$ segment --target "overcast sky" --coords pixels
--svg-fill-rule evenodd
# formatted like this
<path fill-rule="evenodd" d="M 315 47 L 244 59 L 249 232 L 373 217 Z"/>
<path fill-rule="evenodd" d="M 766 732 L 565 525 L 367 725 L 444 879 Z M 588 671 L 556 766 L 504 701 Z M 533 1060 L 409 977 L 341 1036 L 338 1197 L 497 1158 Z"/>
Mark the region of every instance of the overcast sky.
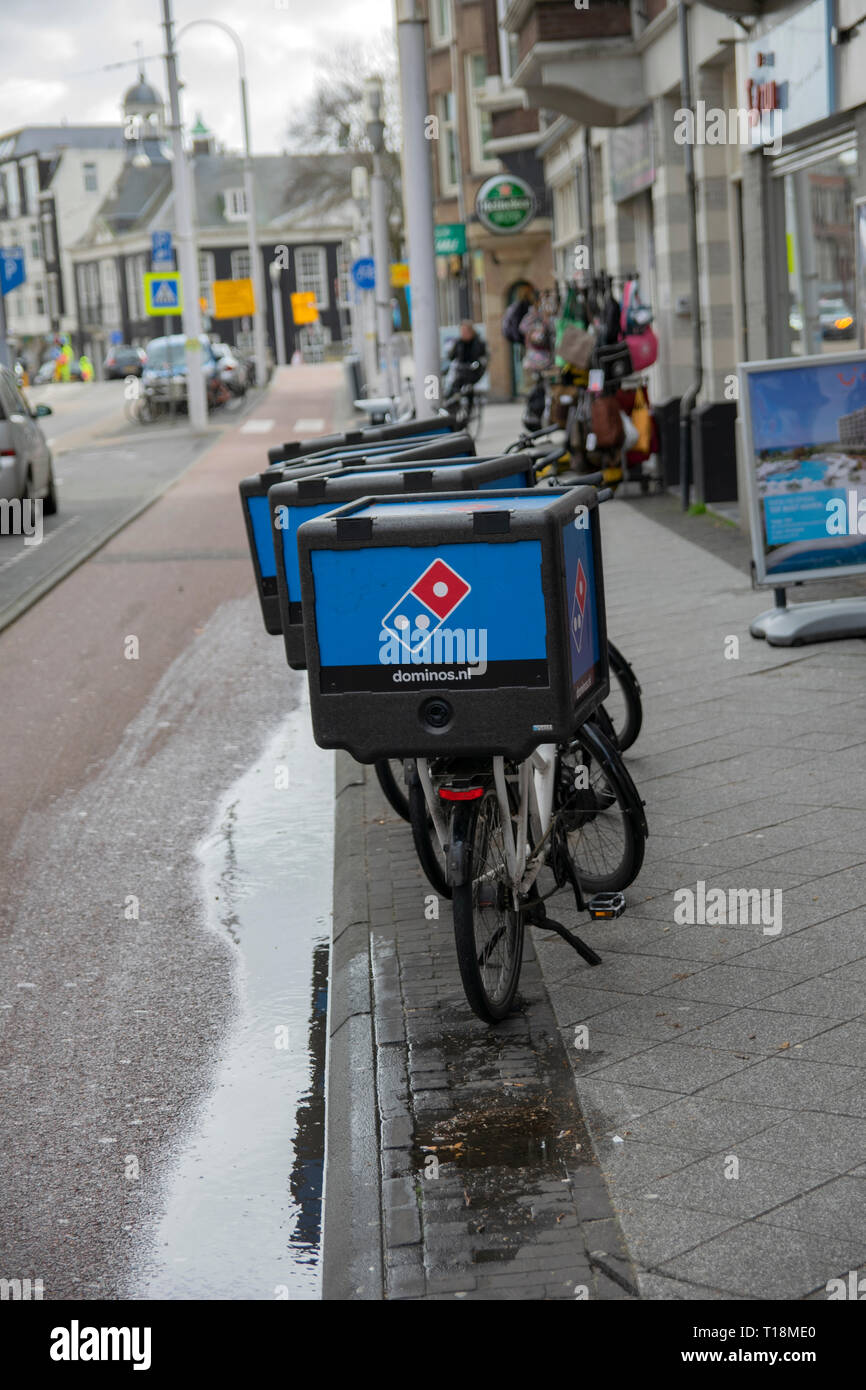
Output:
<path fill-rule="evenodd" d="M 137 40 L 145 57 L 162 52 L 161 0 L 43 0 L 0 0 L 0 134 L 30 124 L 119 122 L 122 94 L 135 78 L 135 64 L 105 72 L 104 65 L 135 59 Z M 350 38 L 369 40 L 393 26 L 393 0 L 174 0 L 175 33 L 191 20 L 208 17 L 226 22 L 238 32 L 246 51 L 253 148 L 257 153 L 277 153 L 284 146 L 286 124 L 312 89 L 317 75 L 316 59 Z M 196 27 L 178 44 L 184 122 L 191 126 L 199 110 L 220 141 L 232 149 L 241 147 L 241 134 L 235 51 L 229 37 L 212 28 Z M 158 58 L 144 62 L 147 76 L 163 98 L 167 97 L 164 61 Z"/>

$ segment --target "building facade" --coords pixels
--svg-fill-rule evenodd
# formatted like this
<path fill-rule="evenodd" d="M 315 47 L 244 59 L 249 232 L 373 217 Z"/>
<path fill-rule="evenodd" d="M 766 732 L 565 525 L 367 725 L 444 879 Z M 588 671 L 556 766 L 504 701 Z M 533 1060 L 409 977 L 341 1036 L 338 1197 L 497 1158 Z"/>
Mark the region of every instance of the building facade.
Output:
<path fill-rule="evenodd" d="M 23 248 L 26 282 L 6 296 L 7 331 L 12 350 L 34 370 L 56 333 L 72 333 L 76 327 L 75 292 L 70 247 L 84 231 L 124 164 L 125 144 L 121 124 L 115 126 L 89 126 L 27 127 L 0 137 L 0 246 Z"/>
<path fill-rule="evenodd" d="M 453 330 L 464 316 L 483 324 L 490 353 L 490 381 L 492 398 L 507 399 L 515 393 L 517 365 L 510 345 L 501 335 L 501 322 L 509 302 L 524 283 L 538 290 L 552 287 L 549 210 L 542 165 L 535 150 L 540 131 L 540 115 L 510 83 L 517 52 L 499 23 L 505 7 L 502 0 L 428 0 L 427 78 L 435 138 L 431 143 L 434 169 L 435 222 L 439 228 L 465 227 L 465 255 L 446 250 L 437 256 L 440 326 Z M 511 176 L 534 195 L 536 210 L 533 218 L 518 231 L 494 231 L 480 219 L 476 206 L 479 190 L 497 175 Z M 446 247 L 460 244 L 452 239 L 439 242 Z"/>

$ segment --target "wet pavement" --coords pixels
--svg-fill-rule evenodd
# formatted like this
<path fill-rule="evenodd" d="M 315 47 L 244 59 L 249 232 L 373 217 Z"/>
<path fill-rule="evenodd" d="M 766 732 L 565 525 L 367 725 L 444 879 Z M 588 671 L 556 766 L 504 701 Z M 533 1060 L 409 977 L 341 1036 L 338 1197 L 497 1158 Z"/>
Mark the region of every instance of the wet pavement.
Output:
<path fill-rule="evenodd" d="M 634 1296 L 635 1280 L 575 1096 L 572 1073 L 531 945 L 527 943 L 517 1012 L 493 1030 L 475 1017 L 462 997 L 448 903 L 435 897 L 415 862 L 409 829 L 384 801 L 372 773 L 338 753 L 337 839 L 345 855 L 345 874 L 337 873 L 329 1080 L 334 1101 L 346 1083 L 356 1099 L 350 1107 L 335 1104 L 329 1109 L 324 1288 L 325 1298 L 620 1299 Z M 357 1224 L 344 1219 L 347 1195 L 361 1162 L 368 1177 L 363 1203 L 354 1202 Z M 373 1081 L 368 1084 L 366 1047 L 373 1057 Z M 364 972 L 372 979 L 372 991 L 365 999 Z"/>
<path fill-rule="evenodd" d="M 141 1298 L 318 1298 L 324 1131 L 324 1053 L 333 861 L 333 757 L 312 745 L 306 698 L 250 770 L 225 794 L 214 831 L 198 849 L 210 927 L 236 949 L 238 1007 L 217 1075 L 195 1129 L 173 1168 L 165 1214 L 155 1232 L 155 1257 L 135 1281 Z"/>

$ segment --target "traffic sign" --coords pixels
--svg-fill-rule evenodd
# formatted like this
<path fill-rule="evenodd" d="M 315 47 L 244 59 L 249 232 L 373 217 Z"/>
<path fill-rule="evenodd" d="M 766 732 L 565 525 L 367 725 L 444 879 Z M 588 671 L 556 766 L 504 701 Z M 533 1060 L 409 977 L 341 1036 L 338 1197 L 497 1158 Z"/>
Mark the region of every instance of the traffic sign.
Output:
<path fill-rule="evenodd" d="M 291 296 L 291 303 L 293 320 L 296 325 L 303 325 L 318 322 L 319 317 L 316 305 L 316 297 L 314 292 L 293 292 Z"/>
<path fill-rule="evenodd" d="M 409 283 L 409 265 L 406 263 L 392 263 L 390 266 L 390 282 L 392 287 L 397 288 L 401 288 L 406 287 Z"/>
<path fill-rule="evenodd" d="M 153 231 L 152 236 L 152 253 L 151 258 L 153 268 L 173 264 L 173 252 L 172 235 L 170 231 Z"/>
<path fill-rule="evenodd" d="M 4 295 L 24 284 L 26 278 L 23 248 L 19 246 L 0 248 L 0 291 Z"/>
<path fill-rule="evenodd" d="M 439 224 L 434 227 L 434 243 L 436 256 L 461 255 L 465 254 L 467 248 L 466 235 L 466 227 L 464 223 L 457 223 L 453 224 Z"/>
<path fill-rule="evenodd" d="M 375 263 L 373 257 L 363 257 L 356 260 L 351 267 L 351 272 L 354 282 L 359 289 L 366 290 L 371 290 L 375 288 Z"/>
<path fill-rule="evenodd" d="M 232 280 L 218 280 L 213 282 L 213 298 L 214 304 L 213 317 L 217 319 L 229 319 L 253 315 L 255 311 L 253 284 L 250 278 Z"/>
<path fill-rule="evenodd" d="M 183 308 L 181 281 L 180 273 L 176 271 L 159 271 L 143 275 L 145 311 L 149 316 L 162 316 L 181 313 Z"/>

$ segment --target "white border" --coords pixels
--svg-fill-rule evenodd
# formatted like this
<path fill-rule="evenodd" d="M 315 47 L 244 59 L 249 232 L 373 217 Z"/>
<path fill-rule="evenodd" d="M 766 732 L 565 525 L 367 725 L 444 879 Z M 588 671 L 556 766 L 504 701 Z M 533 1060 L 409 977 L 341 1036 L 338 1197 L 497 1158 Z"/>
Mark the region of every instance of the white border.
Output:
<path fill-rule="evenodd" d="M 766 555 L 764 528 L 757 486 L 755 451 L 753 438 L 748 385 L 750 375 L 769 370 L 775 371 L 821 365 L 856 362 L 866 368 L 866 351 L 858 350 L 853 352 L 834 354 L 786 357 L 738 364 L 739 398 L 748 511 L 757 586 L 778 589 L 802 582 L 811 582 L 825 578 L 836 578 L 866 574 L 866 563 L 798 571 L 793 570 L 768 576 L 765 563 Z"/>

